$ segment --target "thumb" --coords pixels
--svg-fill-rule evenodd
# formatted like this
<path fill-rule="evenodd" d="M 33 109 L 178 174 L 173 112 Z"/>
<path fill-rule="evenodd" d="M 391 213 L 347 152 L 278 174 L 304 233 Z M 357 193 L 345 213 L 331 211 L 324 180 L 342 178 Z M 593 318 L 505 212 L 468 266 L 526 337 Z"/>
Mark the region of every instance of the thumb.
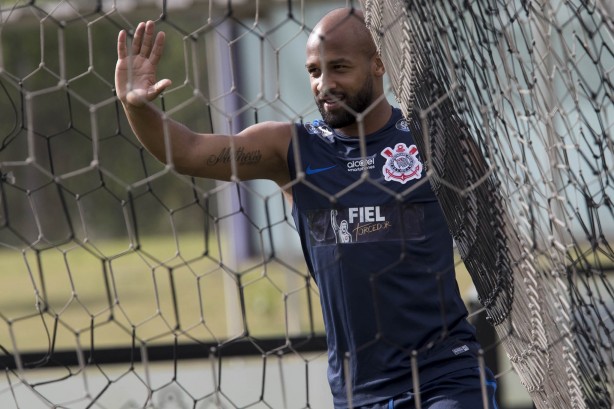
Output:
<path fill-rule="evenodd" d="M 129 104 L 135 106 L 142 106 L 149 102 L 153 101 L 156 97 L 173 83 L 168 79 L 164 79 L 157 82 L 153 85 L 146 89 L 134 89 L 129 91 L 126 96 L 126 99 Z"/>
<path fill-rule="evenodd" d="M 161 93 L 173 83 L 170 79 L 163 79 L 157 82 L 147 90 L 147 93 L 146 97 L 148 101 L 151 101 L 155 99 Z"/>

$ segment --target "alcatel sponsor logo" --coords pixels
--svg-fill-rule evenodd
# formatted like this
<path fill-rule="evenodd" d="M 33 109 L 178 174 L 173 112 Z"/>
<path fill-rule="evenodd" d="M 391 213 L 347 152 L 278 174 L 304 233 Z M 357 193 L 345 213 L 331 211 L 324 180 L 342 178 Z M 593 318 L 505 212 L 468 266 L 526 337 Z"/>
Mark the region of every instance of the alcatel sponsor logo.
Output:
<path fill-rule="evenodd" d="M 360 172 L 365 170 L 374 169 L 375 167 L 375 161 L 376 155 L 372 156 L 355 160 L 349 160 L 347 163 L 347 170 L 353 172 Z"/>

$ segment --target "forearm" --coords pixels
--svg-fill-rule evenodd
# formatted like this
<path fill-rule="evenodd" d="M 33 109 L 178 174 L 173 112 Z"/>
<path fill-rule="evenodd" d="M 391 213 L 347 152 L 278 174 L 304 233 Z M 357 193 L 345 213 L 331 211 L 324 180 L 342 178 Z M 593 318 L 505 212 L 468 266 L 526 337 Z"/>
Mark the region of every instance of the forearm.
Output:
<path fill-rule="evenodd" d="M 160 111 L 150 104 L 146 104 L 142 106 L 132 106 L 128 104 L 124 104 L 124 110 L 130 125 L 137 138 L 146 149 L 157 159 L 164 164 L 171 165 L 181 172 L 181 160 L 177 160 L 186 157 L 185 152 L 189 149 L 194 137 L 194 133 L 190 129 L 166 116 Z"/>

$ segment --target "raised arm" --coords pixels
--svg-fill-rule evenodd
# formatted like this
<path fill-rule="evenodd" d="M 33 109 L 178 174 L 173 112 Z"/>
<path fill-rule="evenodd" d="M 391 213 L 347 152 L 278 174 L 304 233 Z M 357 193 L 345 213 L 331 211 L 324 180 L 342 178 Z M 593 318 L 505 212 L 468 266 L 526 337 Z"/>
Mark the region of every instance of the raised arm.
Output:
<path fill-rule="evenodd" d="M 115 75 L 116 91 L 125 111 L 131 127 L 142 144 L 159 160 L 164 163 L 171 163 L 178 172 L 195 176 L 229 181 L 234 174 L 241 180 L 252 179 L 270 179 L 282 186 L 290 181 L 286 157 L 292 131 L 292 123 L 266 122 L 257 124 L 247 128 L 235 136 L 197 133 L 182 124 L 167 117 L 151 102 L 165 89 L 172 84 L 169 79 L 157 79 L 157 66 L 163 53 L 165 38 L 164 32 L 155 33 L 155 27 L 152 20 L 137 26 L 129 53 L 126 42 L 127 34 L 122 30 L 118 37 L 118 58 Z M 232 168 L 231 152 L 234 152 L 236 168 Z"/>

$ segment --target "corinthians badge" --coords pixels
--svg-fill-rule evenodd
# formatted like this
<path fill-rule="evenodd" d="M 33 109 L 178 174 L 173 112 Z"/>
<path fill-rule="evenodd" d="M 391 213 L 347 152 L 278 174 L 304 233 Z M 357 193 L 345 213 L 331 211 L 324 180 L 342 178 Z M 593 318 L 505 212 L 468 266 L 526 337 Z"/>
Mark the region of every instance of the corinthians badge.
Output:
<path fill-rule="evenodd" d="M 386 148 L 380 154 L 386 158 L 382 171 L 386 181 L 396 181 L 403 184 L 410 180 L 421 178 L 422 172 L 422 164 L 418 158 L 419 151 L 415 145 L 408 146 L 403 143 L 397 143 L 394 148 Z"/>

